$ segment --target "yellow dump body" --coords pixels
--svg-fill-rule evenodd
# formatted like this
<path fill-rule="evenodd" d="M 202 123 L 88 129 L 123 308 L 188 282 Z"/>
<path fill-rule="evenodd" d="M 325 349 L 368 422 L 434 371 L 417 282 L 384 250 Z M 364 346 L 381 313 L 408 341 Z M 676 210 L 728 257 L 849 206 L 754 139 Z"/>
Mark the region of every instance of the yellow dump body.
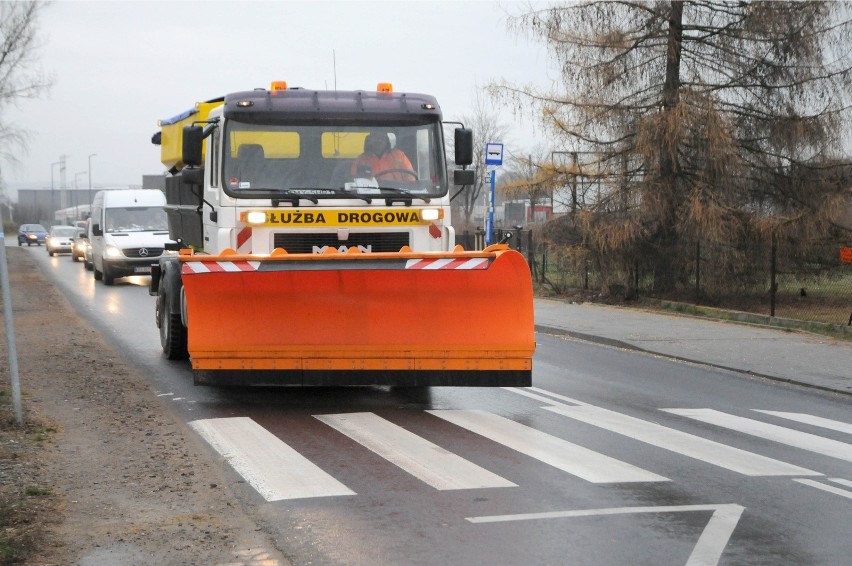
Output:
<path fill-rule="evenodd" d="M 206 121 L 211 110 L 222 105 L 222 100 L 210 102 L 198 102 L 193 109 L 179 115 L 159 122 L 161 133 L 160 143 L 161 149 L 161 161 L 168 170 L 179 170 L 183 168 L 182 153 L 183 127 L 191 125 L 195 122 Z M 202 156 L 206 151 L 206 139 L 203 145 Z"/>
<path fill-rule="evenodd" d="M 212 256 L 198 254 L 180 256 L 181 274 L 186 296 L 187 344 L 194 370 L 209 370 L 207 382 L 215 383 L 217 374 L 245 374 L 248 380 L 282 384 L 333 385 L 371 384 L 412 385 L 527 386 L 531 383 L 532 356 L 535 348 L 531 272 L 522 255 L 504 246 L 493 246 L 482 252 L 388 253 L 340 253 L 333 249 L 323 254 L 288 254 L 279 249 L 268 256 L 224 254 Z"/>

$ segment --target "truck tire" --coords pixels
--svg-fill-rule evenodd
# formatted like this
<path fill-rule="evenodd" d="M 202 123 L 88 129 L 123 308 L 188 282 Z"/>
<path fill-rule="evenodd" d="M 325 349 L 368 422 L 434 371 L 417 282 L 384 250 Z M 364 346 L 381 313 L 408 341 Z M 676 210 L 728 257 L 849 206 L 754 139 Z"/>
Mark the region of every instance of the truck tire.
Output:
<path fill-rule="evenodd" d="M 95 281 L 99 281 L 103 279 L 103 272 L 99 271 L 97 268 L 93 267 L 93 274 Z"/>
<path fill-rule="evenodd" d="M 187 346 L 187 330 L 182 321 L 180 309 L 181 282 L 179 268 L 176 262 L 168 262 L 163 264 L 158 290 L 156 305 L 156 321 L 159 328 L 161 345 L 166 358 L 172 360 L 183 360 L 189 357 Z"/>

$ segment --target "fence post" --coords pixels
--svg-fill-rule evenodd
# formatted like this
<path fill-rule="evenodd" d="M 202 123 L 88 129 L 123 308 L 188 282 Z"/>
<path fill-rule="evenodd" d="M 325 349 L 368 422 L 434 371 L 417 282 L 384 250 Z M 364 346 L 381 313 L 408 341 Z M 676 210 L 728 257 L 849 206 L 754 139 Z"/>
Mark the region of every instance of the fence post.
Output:
<path fill-rule="evenodd" d="M 776 276 L 776 264 L 777 246 L 775 232 L 773 231 L 771 238 L 771 261 L 770 266 L 771 276 L 770 299 L 770 316 L 775 318 L 776 304 L 776 293 L 777 289 Z"/>
<path fill-rule="evenodd" d="M 695 303 L 697 306 L 700 302 L 701 291 L 700 280 L 700 240 L 696 240 L 695 270 L 696 276 L 695 299 Z"/>

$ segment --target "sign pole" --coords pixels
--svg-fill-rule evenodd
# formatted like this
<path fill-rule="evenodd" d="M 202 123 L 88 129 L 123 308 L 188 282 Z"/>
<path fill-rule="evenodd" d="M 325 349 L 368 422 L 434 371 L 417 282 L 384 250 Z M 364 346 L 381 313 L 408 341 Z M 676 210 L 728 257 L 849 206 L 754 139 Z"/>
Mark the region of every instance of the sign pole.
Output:
<path fill-rule="evenodd" d="M 490 189 L 488 203 L 488 215 L 486 231 L 486 246 L 493 244 L 494 240 L 493 233 L 495 190 L 495 185 L 496 169 L 492 169 L 490 172 Z"/>
<path fill-rule="evenodd" d="M 2 285 L 2 294 L 4 317 L 7 342 L 7 347 L 14 414 L 16 424 L 21 427 L 23 423 L 23 415 L 21 399 L 21 393 L 16 345 L 14 329 L 9 277 L 6 257 L 5 232 L 3 230 L 3 241 L 0 241 L 0 285 Z"/>
<path fill-rule="evenodd" d="M 495 196 L 496 172 L 496 167 L 502 166 L 503 158 L 503 143 L 486 143 L 485 162 L 486 167 L 491 166 L 490 175 L 490 186 L 487 215 L 487 220 L 485 234 L 486 246 L 493 244 L 494 241 L 493 234 Z"/>

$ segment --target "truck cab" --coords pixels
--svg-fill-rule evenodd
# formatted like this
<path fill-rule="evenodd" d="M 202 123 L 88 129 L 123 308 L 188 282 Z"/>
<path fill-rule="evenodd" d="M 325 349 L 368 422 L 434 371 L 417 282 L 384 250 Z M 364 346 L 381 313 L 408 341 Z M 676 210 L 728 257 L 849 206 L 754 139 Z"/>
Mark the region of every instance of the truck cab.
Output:
<path fill-rule="evenodd" d="M 229 94 L 195 122 L 195 133 L 186 127 L 180 155 L 182 175 L 172 181 L 168 209 L 177 237 L 197 250 L 212 253 L 231 248 L 242 254 L 268 254 L 278 247 L 290 253 L 322 253 L 331 248 L 344 252 L 354 247 L 363 252 L 398 252 L 403 246 L 418 251 L 449 251 L 455 246 L 455 235 L 450 222 L 450 182 L 444 148 L 444 130 L 438 101 L 426 94 L 394 93 L 388 85 L 383 90 L 340 92 L 297 89 L 259 90 Z M 388 141 L 381 171 L 364 156 L 368 141 L 377 137 Z M 187 146 L 197 154 L 192 163 L 183 163 Z M 204 197 L 199 211 L 198 200 L 189 198 L 192 193 Z M 472 182 L 472 170 L 460 179 Z M 179 187 L 186 182 L 198 188 Z M 175 123 L 186 124 L 187 117 Z"/>

